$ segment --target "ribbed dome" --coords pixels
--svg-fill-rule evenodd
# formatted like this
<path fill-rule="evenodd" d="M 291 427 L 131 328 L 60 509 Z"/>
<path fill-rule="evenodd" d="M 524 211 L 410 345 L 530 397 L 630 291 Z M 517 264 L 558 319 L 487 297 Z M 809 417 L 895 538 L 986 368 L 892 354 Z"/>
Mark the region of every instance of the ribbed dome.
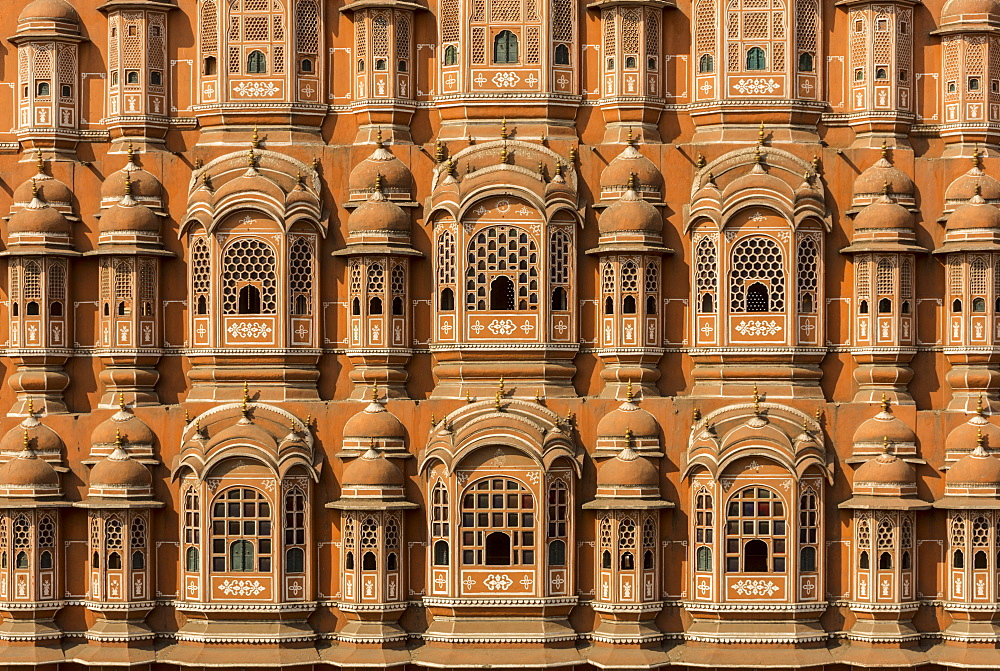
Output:
<path fill-rule="evenodd" d="M 352 416 L 345 424 L 342 432 L 345 440 L 352 439 L 368 441 L 373 440 L 403 440 L 405 436 L 405 431 L 402 423 L 377 400 L 372 400 L 366 408 Z"/>
<path fill-rule="evenodd" d="M 913 195 L 915 188 L 912 179 L 902 171 L 892 165 L 886 157 L 883 149 L 883 156 L 875 163 L 860 174 L 854 183 L 853 191 L 855 195 L 882 193 L 887 190 L 890 194 L 905 195 Z"/>
<path fill-rule="evenodd" d="M 375 188 L 376 180 L 380 179 L 383 192 L 390 195 L 395 194 L 405 194 L 408 198 L 412 193 L 414 180 L 412 174 L 407 166 L 384 147 L 380 142 L 373 153 L 366 159 L 358 164 L 350 173 L 348 186 L 351 193 L 362 193 L 371 191 Z"/>
<path fill-rule="evenodd" d="M 34 450 L 27 445 L 17 456 L 5 464 L 0 470 L 0 489 L 58 489 L 60 483 L 58 474 L 48 462 L 38 457 Z"/>
<path fill-rule="evenodd" d="M 91 445 L 111 445 L 115 443 L 117 438 L 121 437 L 131 444 L 151 445 L 154 441 L 154 434 L 147 424 L 126 408 L 122 407 L 114 414 L 99 424 L 91 434 Z"/>
<path fill-rule="evenodd" d="M 629 233 L 662 236 L 662 218 L 656 208 L 648 202 L 642 199 L 630 186 L 621 197 L 601 214 L 599 221 L 599 230 L 602 235 L 621 233 Z"/>
<path fill-rule="evenodd" d="M 411 225 L 410 218 L 404 210 L 394 203 L 386 199 L 382 190 L 378 189 L 363 203 L 355 209 L 348 218 L 347 225 L 349 234 L 381 233 L 410 233 Z"/>
<path fill-rule="evenodd" d="M 1000 4 L 995 0 L 947 0 L 941 12 L 941 24 L 962 20 L 964 18 L 978 18 L 984 15 L 989 19 L 995 19 L 1000 17 Z"/>
<path fill-rule="evenodd" d="M 945 450 L 953 454 L 971 451 L 981 439 L 985 448 L 995 450 L 1000 449 L 1000 428 L 979 411 L 967 421 L 959 425 L 949 433 L 945 441 Z"/>
<path fill-rule="evenodd" d="M 102 185 L 101 192 L 101 200 L 119 199 L 129 188 L 133 197 L 138 199 L 151 198 L 160 198 L 162 194 L 162 185 L 153 175 L 130 161 L 126 167 L 109 175 Z"/>
<path fill-rule="evenodd" d="M 106 487 L 131 489 L 136 488 L 147 489 L 152 486 L 152 478 L 150 470 L 131 457 L 119 443 L 111 454 L 94 465 L 90 475 L 89 481 L 91 488 L 99 488 Z"/>
<path fill-rule="evenodd" d="M 25 7 L 18 16 L 18 22 L 30 20 L 55 20 L 74 21 L 79 22 L 79 17 L 73 6 L 64 0 L 34 0 Z"/>
<path fill-rule="evenodd" d="M 61 454 L 63 447 L 63 442 L 56 432 L 42 424 L 35 415 L 31 414 L 16 426 L 10 429 L 0 440 L 0 453 L 9 454 L 17 452 L 23 449 L 23 442 L 26 434 L 31 447 L 35 453 L 48 454 Z"/>
<path fill-rule="evenodd" d="M 857 469 L 854 479 L 854 484 L 860 483 L 888 485 L 911 485 L 915 483 L 916 476 L 914 468 L 908 463 L 887 452 L 870 459 Z"/>
<path fill-rule="evenodd" d="M 978 187 L 982 197 L 986 200 L 1000 200 L 1000 182 L 984 172 L 977 166 L 971 170 L 955 179 L 947 188 L 945 192 L 945 201 L 950 202 L 971 200 L 975 194 Z"/>
<path fill-rule="evenodd" d="M 652 414 L 641 408 L 629 398 L 617 408 L 603 417 L 598 424 L 597 429 L 598 438 L 608 438 L 617 439 L 625 436 L 627 431 L 637 438 L 657 438 L 660 433 L 660 425 Z"/>
<path fill-rule="evenodd" d="M 634 145 L 630 144 L 601 172 L 600 183 L 602 191 L 625 191 L 631 179 L 635 181 L 635 188 L 640 192 L 654 191 L 658 193 L 662 193 L 664 182 L 663 175 L 652 161 L 641 154 Z"/>
<path fill-rule="evenodd" d="M 946 474 L 946 484 L 950 486 L 971 485 L 1000 488 L 1000 459 L 992 456 L 981 447 L 977 447 L 973 452 L 956 462 Z"/>
<path fill-rule="evenodd" d="M 128 195 L 119 202 L 107 209 L 100 218 L 99 227 L 100 232 L 117 232 L 132 231 L 154 233 L 160 233 L 160 222 L 158 217 L 146 206 L 138 203 Z"/>
<path fill-rule="evenodd" d="M 889 412 L 887 403 L 883 402 L 883 409 L 874 416 L 861 423 L 854 434 L 853 441 L 854 445 L 866 445 L 887 443 L 891 445 L 898 444 L 912 444 L 916 442 L 916 434 L 907 424 Z"/>
<path fill-rule="evenodd" d="M 342 481 L 344 486 L 390 487 L 398 488 L 403 486 L 404 478 L 399 468 L 392 463 L 379 451 L 370 447 L 365 453 L 348 464 L 343 470 Z"/>
<path fill-rule="evenodd" d="M 625 447 L 617 456 L 606 461 L 600 466 L 597 476 L 597 487 L 659 487 L 659 474 L 655 466 L 647 459 L 639 455 L 629 447 Z"/>
<path fill-rule="evenodd" d="M 8 222 L 8 234 L 42 234 L 64 236 L 69 236 L 71 232 L 70 222 L 58 211 L 36 198 L 26 207 L 12 215 Z"/>
<path fill-rule="evenodd" d="M 887 195 L 882 195 L 879 199 L 864 207 L 857 215 L 854 222 L 854 229 L 913 229 L 915 221 L 912 214 L 902 206 L 891 200 Z"/>
<path fill-rule="evenodd" d="M 955 209 L 947 221 L 946 230 L 981 229 L 1000 229 L 1000 209 L 986 202 L 977 192 L 968 202 Z"/>

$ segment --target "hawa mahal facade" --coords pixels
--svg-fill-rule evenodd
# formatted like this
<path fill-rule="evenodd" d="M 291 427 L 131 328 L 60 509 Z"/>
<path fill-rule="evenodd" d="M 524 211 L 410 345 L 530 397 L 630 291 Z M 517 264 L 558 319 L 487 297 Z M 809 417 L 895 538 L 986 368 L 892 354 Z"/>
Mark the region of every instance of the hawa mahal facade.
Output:
<path fill-rule="evenodd" d="M 0 15 L 0 192 L 1 320 L 8 325 L 0 350 L 0 668 L 273 668 L 539 669 L 1000 667 L 1000 340 L 1000 2 L 992 0 L 258 0 L 32 0 Z"/>

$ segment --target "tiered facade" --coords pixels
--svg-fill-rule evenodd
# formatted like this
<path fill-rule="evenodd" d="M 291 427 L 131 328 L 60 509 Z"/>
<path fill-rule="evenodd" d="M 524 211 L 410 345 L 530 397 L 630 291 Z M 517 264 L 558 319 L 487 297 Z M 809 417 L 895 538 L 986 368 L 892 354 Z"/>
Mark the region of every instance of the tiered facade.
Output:
<path fill-rule="evenodd" d="M 9 326 L 0 359 L 0 668 L 364 668 L 652 669 L 657 668 L 1000 668 L 1000 204 L 1000 0 L 349 0 L 22 0 L 0 15 L 0 66 L 12 91 L 0 103 L 0 264 L 0 318 Z"/>

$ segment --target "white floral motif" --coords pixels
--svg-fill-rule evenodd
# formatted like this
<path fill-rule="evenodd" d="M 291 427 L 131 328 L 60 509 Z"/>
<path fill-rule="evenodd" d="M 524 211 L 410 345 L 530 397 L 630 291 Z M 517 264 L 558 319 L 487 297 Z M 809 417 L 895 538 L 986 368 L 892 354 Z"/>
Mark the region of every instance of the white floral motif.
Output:
<path fill-rule="evenodd" d="M 251 580 L 247 579 L 239 580 L 230 580 L 226 579 L 219 587 L 220 591 L 228 596 L 256 596 L 265 591 L 266 587 L 258 580 Z"/>
<path fill-rule="evenodd" d="M 241 338 L 256 338 L 254 339 L 264 338 L 270 335 L 273 329 L 265 323 L 247 322 L 238 322 L 230 325 L 227 330 L 230 336 Z"/>
<path fill-rule="evenodd" d="M 773 320 L 769 321 L 761 320 L 751 320 L 747 321 L 741 321 L 734 329 L 742 335 L 755 336 L 772 336 L 782 331 L 782 326 Z"/>
<path fill-rule="evenodd" d="M 761 579 L 755 580 L 749 580 L 745 579 L 739 581 L 733 585 L 734 592 L 742 596 L 771 596 L 776 592 L 781 588 L 771 580 L 765 580 Z"/>
<path fill-rule="evenodd" d="M 513 580 L 506 574 L 489 574 L 483 583 L 490 591 L 507 591 L 513 584 Z"/>
<path fill-rule="evenodd" d="M 489 324 L 488 329 L 495 335 L 502 335 L 506 336 L 512 334 L 517 328 L 513 321 L 509 319 L 501 320 L 495 319 Z"/>
<path fill-rule="evenodd" d="M 746 79 L 741 79 L 732 87 L 738 92 L 745 95 L 754 95 L 769 94 L 780 88 L 780 84 L 772 78 L 750 78 Z"/>
<path fill-rule="evenodd" d="M 271 97 L 279 93 L 279 88 L 272 82 L 248 82 L 244 81 L 233 88 L 234 92 L 242 96 L 253 97 Z"/>
<path fill-rule="evenodd" d="M 517 85 L 521 78 L 515 72 L 498 72 L 491 78 L 495 86 L 500 87 L 511 88 Z"/>

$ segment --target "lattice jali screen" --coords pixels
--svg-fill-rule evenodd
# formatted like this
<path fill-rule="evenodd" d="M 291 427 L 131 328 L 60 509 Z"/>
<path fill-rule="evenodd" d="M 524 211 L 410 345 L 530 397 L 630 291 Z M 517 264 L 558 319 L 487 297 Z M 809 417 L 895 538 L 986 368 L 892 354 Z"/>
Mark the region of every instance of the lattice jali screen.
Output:
<path fill-rule="evenodd" d="M 768 290 L 768 312 L 780 312 L 784 310 L 785 302 L 785 282 L 786 272 L 783 253 L 777 242 L 770 237 L 757 236 L 741 239 L 733 249 L 730 279 L 730 307 L 733 312 L 757 311 L 753 305 L 749 305 L 747 299 L 747 290 L 752 283 L 762 282 Z"/>
<path fill-rule="evenodd" d="M 222 289 L 223 309 L 226 314 L 237 314 L 240 289 L 248 285 L 256 287 L 260 294 L 260 314 L 275 314 L 277 305 L 277 268 L 275 251 L 268 243 L 256 238 L 239 238 L 226 248 L 222 261 Z"/>
<path fill-rule="evenodd" d="M 507 277 L 513 285 L 514 295 L 513 301 L 516 309 L 537 309 L 539 303 L 538 250 L 534 239 L 522 228 L 511 226 L 491 226 L 480 231 L 472 240 L 468 248 L 466 278 L 466 307 L 471 310 L 488 310 L 491 283 L 501 276 Z"/>

